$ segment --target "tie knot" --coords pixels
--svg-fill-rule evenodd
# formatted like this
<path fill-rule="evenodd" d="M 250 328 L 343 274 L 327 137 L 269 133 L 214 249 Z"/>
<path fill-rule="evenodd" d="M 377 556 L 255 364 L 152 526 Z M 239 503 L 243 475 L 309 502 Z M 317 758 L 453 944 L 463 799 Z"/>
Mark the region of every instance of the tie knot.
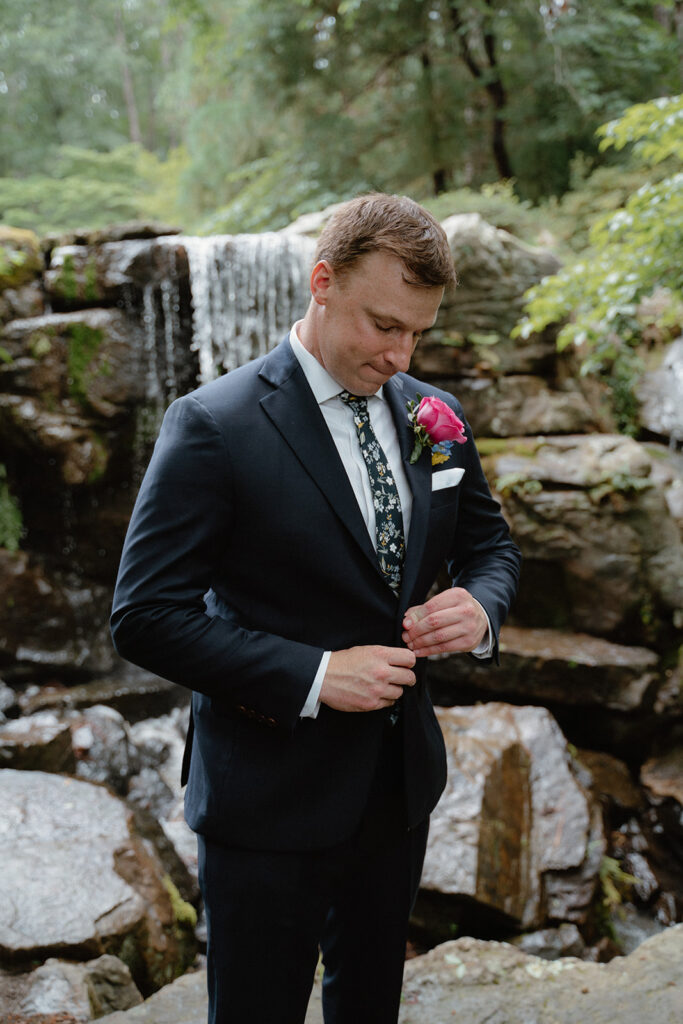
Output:
<path fill-rule="evenodd" d="M 345 390 L 340 393 L 339 397 L 345 404 L 349 406 L 356 415 L 363 415 L 367 413 L 367 397 L 361 396 L 354 396 Z"/>

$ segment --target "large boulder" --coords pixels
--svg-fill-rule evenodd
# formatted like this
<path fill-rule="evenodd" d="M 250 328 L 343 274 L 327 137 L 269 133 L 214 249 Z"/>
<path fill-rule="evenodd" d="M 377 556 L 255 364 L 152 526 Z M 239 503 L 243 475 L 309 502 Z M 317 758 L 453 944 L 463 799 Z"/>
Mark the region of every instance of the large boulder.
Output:
<path fill-rule="evenodd" d="M 501 665 L 495 667 L 459 654 L 440 656 L 430 663 L 430 681 L 433 695 L 438 703 L 447 705 L 458 703 L 463 685 L 473 690 L 480 697 L 499 696 L 536 703 L 565 706 L 601 707 L 617 711 L 636 712 L 653 703 L 662 681 L 658 655 L 648 648 L 620 645 L 591 635 L 548 629 L 530 629 L 505 625 L 500 636 Z"/>
<path fill-rule="evenodd" d="M 82 964 L 51 958 L 23 979 L 24 995 L 16 1000 L 7 1000 L 6 1009 L 12 1011 L 12 1016 L 33 1017 L 37 1015 L 50 1015 L 67 1014 L 78 1022 L 89 1021 L 120 1010 L 124 1011 L 142 1003 L 142 997 L 134 982 L 126 965 L 116 957 L 106 954 Z"/>
<path fill-rule="evenodd" d="M 439 709 L 437 713 L 446 743 L 448 762 L 448 784 L 431 821 L 429 844 L 421 883 L 422 899 L 418 903 L 414 922 L 432 933 L 443 915 L 470 930 L 478 918 L 512 928 L 533 928 L 553 920 L 584 921 L 595 892 L 604 840 L 599 814 L 575 776 L 566 742 L 552 716 L 545 709 L 495 704 Z"/>
<path fill-rule="evenodd" d="M 76 766 L 71 739 L 71 732 L 67 723 L 59 722 L 51 712 L 44 712 L 36 715 L 7 722 L 0 724 L 0 767 L 21 770 L 34 770 L 46 772 L 73 772 Z"/>
<path fill-rule="evenodd" d="M 108 420 L 147 398 L 145 375 L 141 372 L 142 348 L 139 329 L 121 310 L 94 308 L 71 313 L 60 313 L 13 321 L 5 326 L 2 345 L 12 360 L 0 365 L 0 389 L 18 394 L 31 394 L 40 399 L 47 409 L 65 408 L 65 403 L 71 403 L 81 412 Z"/>
<path fill-rule="evenodd" d="M 510 437 L 522 435 L 589 433 L 599 426 L 594 412 L 585 396 L 575 383 L 568 383 L 560 389 L 552 389 L 541 377 L 519 374 L 514 376 L 463 378 L 457 381 L 444 381 L 439 384 L 455 395 L 462 403 L 475 437 Z"/>
<path fill-rule="evenodd" d="M 683 926 L 679 925 L 649 939 L 628 957 L 614 959 L 608 964 L 586 963 L 571 957 L 549 962 L 505 944 L 462 938 L 439 946 L 425 955 L 407 962 L 399 1024 L 441 1024 L 456 1019 L 473 1024 L 578 1024 L 604 1024 L 618 1020 L 622 1024 L 676 1024 L 683 1010 L 683 996 L 680 985 L 680 959 L 683 952 Z"/>
<path fill-rule="evenodd" d="M 54 678 L 62 673 L 67 680 L 84 672 L 102 672 L 111 670 L 116 657 L 109 638 L 107 623 L 111 600 L 109 591 L 101 586 L 73 587 L 58 574 L 50 572 L 41 559 L 24 551 L 12 552 L 0 548 L 0 591 L 3 595 L 3 615 L 0 636 L 0 666 L 7 681 L 35 680 L 47 676 Z M 38 706 L 26 710 L 40 710 Z"/>
<path fill-rule="evenodd" d="M 85 305 L 109 305 L 127 297 L 126 292 L 134 288 L 142 290 L 153 282 L 157 284 L 172 277 L 187 279 L 188 271 L 186 250 L 173 238 L 168 238 L 166 245 L 159 245 L 154 237 L 112 240 L 89 239 L 87 244 L 70 244 L 54 247 L 51 253 L 50 265 L 44 276 L 47 291 L 54 301 L 68 308 L 78 308 Z"/>
<path fill-rule="evenodd" d="M 450 244 L 459 281 L 458 288 L 446 294 L 439 320 L 439 326 L 444 324 L 464 335 L 490 333 L 507 336 L 521 315 L 524 303 L 524 293 L 543 277 L 556 271 L 560 265 L 556 257 L 548 250 L 527 245 L 511 234 L 488 223 L 478 213 L 452 215 L 442 223 Z"/>
<path fill-rule="evenodd" d="M 529 626 L 566 627 L 634 642 L 681 625 L 680 610 L 683 606 L 683 544 L 662 492 L 651 480 L 651 457 L 644 446 L 627 437 L 611 435 L 523 438 L 481 447 L 489 478 L 501 498 L 505 514 L 526 559 L 515 612 Z"/>
<path fill-rule="evenodd" d="M 648 369 L 643 375 L 635 389 L 640 402 L 639 420 L 646 429 L 668 440 L 674 445 L 683 443 L 683 336 L 670 343 L 666 348 L 659 352 L 659 365 Z"/>
<path fill-rule="evenodd" d="M 680 961 L 683 954 L 683 924 L 651 937 L 629 956 L 617 958 L 607 964 L 584 962 L 572 957 L 548 961 L 506 944 L 465 938 L 447 942 L 406 963 L 399 1024 L 449 1024 L 454 1020 L 477 1024 L 610 1024 L 617 1019 L 622 1024 L 678 1024 L 683 1006 L 680 982 Z M 104 1024 L 205 1024 L 207 1010 L 206 977 L 204 971 L 185 975 L 135 1008 L 101 1018 Z M 308 1008 L 305 1024 L 322 1024 L 321 985 L 317 976 Z"/>
<path fill-rule="evenodd" d="M 158 988 L 185 970 L 195 955 L 193 927 L 197 920 L 192 907 L 183 903 L 162 866 L 154 847 L 135 833 L 132 810 L 103 787 L 57 775 L 6 769 L 0 773 L 0 799 L 3 809 L 0 831 L 3 869 L 0 875 L 0 956 L 16 964 L 54 956 L 81 959 L 110 953 L 120 957 L 128 966 L 139 988 L 145 993 Z"/>

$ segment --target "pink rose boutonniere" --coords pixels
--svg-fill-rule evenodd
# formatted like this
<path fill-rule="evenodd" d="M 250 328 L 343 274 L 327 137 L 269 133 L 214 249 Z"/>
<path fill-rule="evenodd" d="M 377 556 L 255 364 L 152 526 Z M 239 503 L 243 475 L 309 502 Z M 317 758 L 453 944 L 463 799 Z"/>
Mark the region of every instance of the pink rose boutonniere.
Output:
<path fill-rule="evenodd" d="M 415 442 L 410 459 L 411 465 L 417 461 L 424 447 L 429 447 L 432 452 L 432 466 L 448 461 L 453 443 L 464 444 L 467 440 L 464 431 L 464 424 L 446 403 L 435 397 L 423 397 L 418 394 L 416 400 L 407 402 L 408 417 L 413 427 Z"/>

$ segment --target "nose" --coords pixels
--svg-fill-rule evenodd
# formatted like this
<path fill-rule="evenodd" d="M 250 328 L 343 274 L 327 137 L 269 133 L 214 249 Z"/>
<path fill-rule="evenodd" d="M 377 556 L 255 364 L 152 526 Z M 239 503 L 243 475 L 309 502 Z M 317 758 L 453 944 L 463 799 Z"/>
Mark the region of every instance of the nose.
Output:
<path fill-rule="evenodd" d="M 411 332 L 405 332 L 402 334 L 392 339 L 391 347 L 385 350 L 383 354 L 386 362 L 391 366 L 393 372 L 405 372 L 409 369 L 410 363 L 415 346 L 415 340 Z"/>

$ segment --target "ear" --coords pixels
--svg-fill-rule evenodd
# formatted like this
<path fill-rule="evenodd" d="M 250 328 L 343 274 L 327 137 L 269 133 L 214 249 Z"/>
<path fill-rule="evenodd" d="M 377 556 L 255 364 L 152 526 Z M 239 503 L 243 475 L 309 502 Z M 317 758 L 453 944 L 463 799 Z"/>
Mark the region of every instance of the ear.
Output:
<path fill-rule="evenodd" d="M 330 264 L 325 260 L 321 260 L 316 263 L 311 273 L 310 282 L 310 288 L 312 297 L 315 302 L 320 305 L 326 305 L 329 291 L 334 279 L 334 271 Z"/>

